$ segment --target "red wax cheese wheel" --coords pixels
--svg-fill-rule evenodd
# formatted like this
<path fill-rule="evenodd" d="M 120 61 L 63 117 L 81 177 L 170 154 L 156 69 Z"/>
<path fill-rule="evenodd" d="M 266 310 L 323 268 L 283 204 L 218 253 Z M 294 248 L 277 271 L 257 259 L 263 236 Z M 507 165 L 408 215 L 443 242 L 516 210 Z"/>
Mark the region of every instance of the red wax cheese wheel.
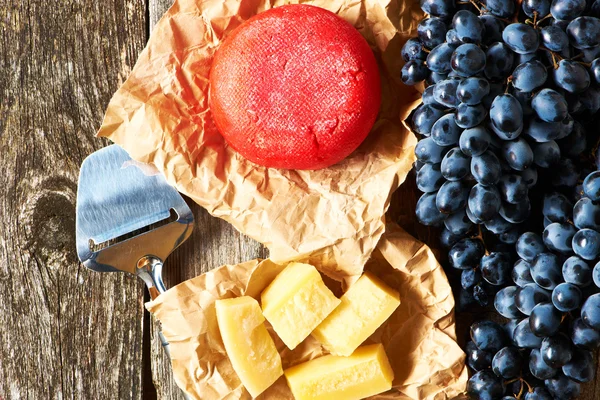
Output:
<path fill-rule="evenodd" d="M 317 7 L 304 5 L 290 5 L 275 8 L 255 16 L 236 28 L 222 44 L 216 53 L 210 75 L 210 107 L 216 126 L 229 145 L 249 160 L 265 166 L 287 169 L 320 169 L 337 163 L 354 151 L 367 136 L 375 121 L 380 105 L 380 80 L 374 55 L 366 42 L 354 27 L 329 11 Z"/>

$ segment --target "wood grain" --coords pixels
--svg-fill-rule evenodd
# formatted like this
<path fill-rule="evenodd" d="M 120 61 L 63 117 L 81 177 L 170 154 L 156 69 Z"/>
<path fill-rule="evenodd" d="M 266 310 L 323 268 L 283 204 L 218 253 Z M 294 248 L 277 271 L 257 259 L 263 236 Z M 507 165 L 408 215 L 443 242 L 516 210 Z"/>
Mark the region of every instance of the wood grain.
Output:
<path fill-rule="evenodd" d="M 75 203 L 79 167 L 85 156 L 107 144 L 93 137 L 110 97 L 129 72 L 145 42 L 145 7 L 143 1 L 84 0 L 63 2 L 0 0 L 0 189 L 0 398 L 5 399 L 138 399 L 142 398 L 142 285 L 134 278 L 120 274 L 101 274 L 89 271 L 79 265 L 75 251 Z"/>

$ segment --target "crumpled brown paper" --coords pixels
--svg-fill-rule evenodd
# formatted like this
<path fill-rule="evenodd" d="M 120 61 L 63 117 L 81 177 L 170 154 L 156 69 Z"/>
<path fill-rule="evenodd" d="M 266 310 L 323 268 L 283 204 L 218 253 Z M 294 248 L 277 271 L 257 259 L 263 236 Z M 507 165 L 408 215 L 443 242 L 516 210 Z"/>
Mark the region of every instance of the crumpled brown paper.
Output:
<path fill-rule="evenodd" d="M 464 364 L 464 354 L 456 342 L 453 310 L 454 302 L 446 276 L 429 248 L 409 235 L 395 224 L 390 224 L 365 268 L 400 292 L 401 304 L 388 321 L 371 336 L 367 342 L 383 342 L 395 374 L 392 390 L 370 398 L 375 399 L 452 399 L 465 390 L 467 371 Z M 240 264 L 224 266 L 182 283 L 164 293 L 145 306 L 161 321 L 164 335 L 170 343 L 173 372 L 177 384 L 193 398 L 205 400 L 222 399 L 251 399 L 250 395 L 242 386 L 228 359 L 217 325 L 214 303 L 217 299 L 248 295 L 260 300 L 260 293 L 283 268 L 269 260 L 255 260 Z M 267 324 L 282 357 L 283 369 L 326 354 L 320 344 L 310 336 L 295 349 L 290 352 Z M 259 399 L 293 400 L 283 376 L 274 385 L 261 395 Z M 333 281 L 329 282 L 337 296 L 341 294 Z"/>
<path fill-rule="evenodd" d="M 187 195 L 214 215 L 225 219 L 242 232 L 266 245 L 274 261 L 301 259 L 317 265 L 330 277 L 351 281 L 357 278 L 384 231 L 385 218 L 392 192 L 403 182 L 414 160 L 413 151 L 416 139 L 402 124 L 418 97 L 416 90 L 400 84 L 399 73 L 401 65 L 400 45 L 413 33 L 422 14 L 417 0 L 318 0 L 301 2 L 322 7 L 334 12 L 357 27 L 373 48 L 380 66 L 383 96 L 380 114 L 367 140 L 346 160 L 327 169 L 316 171 L 281 170 L 259 166 L 247 160 L 228 147 L 214 126 L 208 105 L 209 73 L 213 56 L 223 38 L 246 19 L 269 8 L 296 2 L 285 0 L 178 0 L 157 25 L 130 76 L 110 102 L 99 135 L 108 137 L 125 148 L 134 159 L 155 165 L 178 190 Z"/>

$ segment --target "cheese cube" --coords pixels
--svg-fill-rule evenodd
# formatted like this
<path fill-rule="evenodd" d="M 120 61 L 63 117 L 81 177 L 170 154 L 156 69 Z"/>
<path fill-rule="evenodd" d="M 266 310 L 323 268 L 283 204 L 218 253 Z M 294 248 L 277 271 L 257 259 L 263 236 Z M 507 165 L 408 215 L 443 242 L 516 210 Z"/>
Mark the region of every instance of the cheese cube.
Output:
<path fill-rule="evenodd" d="M 321 342 L 327 350 L 336 355 L 349 356 L 380 326 L 384 323 L 397 308 L 400 303 L 398 292 L 390 288 L 374 276 L 367 272 L 341 297 L 341 303 L 315 330 L 312 334 L 314 338 Z"/>
<path fill-rule="evenodd" d="M 235 371 L 244 386 L 252 396 L 256 397 L 275 382 L 283 373 L 281 359 L 273 340 L 266 329 L 263 316 L 258 302 L 249 295 L 237 298 L 219 300 L 215 302 L 217 321 L 227 354 Z"/>
<path fill-rule="evenodd" d="M 293 349 L 309 335 L 333 310 L 340 302 L 325 285 L 318 271 L 311 265 L 299 263 L 290 263 L 261 294 L 262 309 L 265 317 L 271 324 L 277 334 L 289 349 Z"/>
<path fill-rule="evenodd" d="M 312 360 L 287 369 L 285 375 L 292 392 L 296 400 L 356 400 L 365 398 L 391 389 L 394 374 L 382 345 L 378 344 L 359 347 L 350 357 L 329 355 Z"/>

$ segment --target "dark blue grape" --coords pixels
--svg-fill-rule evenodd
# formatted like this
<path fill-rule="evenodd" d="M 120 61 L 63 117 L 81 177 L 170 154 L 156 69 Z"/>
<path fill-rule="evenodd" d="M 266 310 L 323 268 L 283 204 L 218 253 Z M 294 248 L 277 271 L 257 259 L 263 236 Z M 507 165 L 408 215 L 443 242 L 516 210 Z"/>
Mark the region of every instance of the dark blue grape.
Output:
<path fill-rule="evenodd" d="M 560 161 L 560 149 L 558 145 L 555 141 L 552 140 L 547 142 L 541 143 L 537 143 L 533 145 L 534 163 L 538 166 L 544 168 L 549 168 Z"/>
<path fill-rule="evenodd" d="M 446 33 L 446 42 L 450 45 L 456 47 L 460 45 L 462 43 L 455 29 L 448 29 Z"/>
<path fill-rule="evenodd" d="M 478 221 L 486 221 L 494 217 L 499 211 L 501 204 L 500 196 L 496 188 L 492 186 L 490 187 L 477 184 L 471 188 L 468 198 L 468 209 Z"/>
<path fill-rule="evenodd" d="M 494 306 L 497 312 L 501 315 L 505 317 L 510 319 L 521 318 L 523 315 L 516 306 L 515 301 L 516 297 L 516 293 L 519 288 L 516 286 L 509 286 L 502 289 L 496 293 L 494 302 Z"/>
<path fill-rule="evenodd" d="M 492 291 L 490 291 L 488 286 L 484 280 L 473 287 L 473 297 L 478 304 L 482 307 L 488 307 L 489 303 L 492 296 Z"/>
<path fill-rule="evenodd" d="M 563 334 L 559 334 L 554 336 L 545 338 L 542 343 L 540 350 L 540 353 L 543 360 L 547 365 L 553 368 L 559 368 L 568 363 L 571 359 L 572 355 L 571 344 L 569 338 Z"/>
<path fill-rule="evenodd" d="M 478 16 L 471 12 L 466 10 L 459 10 L 454 16 L 452 20 L 452 27 L 456 32 L 459 39 L 464 43 L 474 43 L 476 44 L 481 42 L 484 31 L 484 24 L 478 17 Z"/>
<path fill-rule="evenodd" d="M 592 274 L 592 270 L 588 264 L 583 260 L 576 256 L 571 256 L 563 263 L 562 270 L 562 274 L 565 282 L 573 284 L 581 287 L 585 287 L 589 285 L 591 280 Z"/>
<path fill-rule="evenodd" d="M 558 186 L 575 187 L 579 179 L 579 171 L 577 167 L 571 159 L 567 158 L 563 158 L 553 170 L 552 183 L 554 186 Z"/>
<path fill-rule="evenodd" d="M 530 273 L 530 265 L 527 261 L 520 259 L 515 262 L 511 275 L 514 283 L 518 286 L 523 287 L 528 284 L 534 283 L 533 279 Z"/>
<path fill-rule="evenodd" d="M 533 349 L 530 354 L 529 359 L 529 370 L 534 377 L 538 379 L 548 379 L 554 377 L 558 371 L 557 369 L 553 368 L 546 364 L 542 357 L 540 350 L 536 349 Z"/>
<path fill-rule="evenodd" d="M 466 355 L 467 363 L 471 369 L 475 371 L 479 371 L 490 368 L 492 363 L 493 355 L 489 352 L 478 349 L 476 345 L 470 340 L 466 345 Z"/>
<path fill-rule="evenodd" d="M 486 54 L 481 48 L 474 44 L 470 43 L 465 43 L 454 50 L 451 59 L 451 67 L 459 76 L 466 77 L 470 77 L 475 75 L 484 70 L 486 62 Z"/>
<path fill-rule="evenodd" d="M 596 350 L 600 345 L 600 332 L 597 331 L 588 326 L 579 318 L 573 322 L 573 325 L 571 331 L 571 339 L 574 345 L 581 348 L 589 350 Z"/>
<path fill-rule="evenodd" d="M 553 398 L 550 394 L 545 387 L 541 387 L 537 386 L 539 387 L 533 387 L 531 392 L 529 392 L 525 393 L 525 395 L 524 400 L 554 400 Z"/>
<path fill-rule="evenodd" d="M 572 248 L 575 253 L 583 259 L 588 260 L 596 260 L 600 255 L 600 234 L 594 230 L 585 228 L 576 232 L 572 238 Z"/>
<path fill-rule="evenodd" d="M 514 332 L 516 328 L 516 327 L 520 321 L 519 319 L 509 319 L 503 326 L 504 329 L 507 337 L 510 342 L 514 343 Z"/>
<path fill-rule="evenodd" d="M 554 399 L 559 400 L 571 400 L 577 398 L 581 394 L 581 389 L 579 384 L 566 377 L 562 372 L 558 372 L 556 376 L 550 379 L 545 380 L 544 383 L 548 392 L 552 395 Z"/>
<path fill-rule="evenodd" d="M 547 122 L 559 122 L 565 119 L 568 113 L 568 106 L 564 97 L 559 93 L 551 89 L 544 88 L 535 95 L 532 100 L 532 107 L 541 120 Z"/>
<path fill-rule="evenodd" d="M 502 32 L 505 27 L 505 23 L 500 19 L 488 14 L 484 14 L 479 17 L 482 21 L 485 27 L 484 29 L 485 33 L 482 39 L 483 43 L 487 45 L 491 44 L 495 42 L 502 42 Z"/>
<path fill-rule="evenodd" d="M 552 303 L 540 303 L 534 307 L 529 318 L 530 326 L 532 333 L 539 337 L 553 336 L 558 332 L 562 319 L 562 313 L 554 307 Z"/>
<path fill-rule="evenodd" d="M 543 289 L 534 283 L 528 283 L 521 287 L 516 292 L 515 301 L 515 305 L 520 312 L 528 316 L 530 315 L 534 307 L 538 304 L 551 301 L 551 295 L 549 291 Z"/>
<path fill-rule="evenodd" d="M 467 206 L 465 210 L 468 217 L 474 224 L 481 224 L 485 222 L 475 216 L 470 210 L 467 203 Z"/>
<path fill-rule="evenodd" d="M 523 179 L 523 180 L 528 187 L 529 188 L 531 188 L 537 184 L 537 177 L 538 179 L 537 169 L 534 167 L 529 167 L 520 173 L 520 175 Z"/>
<path fill-rule="evenodd" d="M 440 164 L 424 164 L 419 170 L 416 175 L 416 181 L 417 187 L 420 191 L 425 192 L 434 192 L 438 190 L 445 181 L 441 173 L 440 168 Z"/>
<path fill-rule="evenodd" d="M 596 58 L 592 61 L 590 70 L 593 77 L 596 83 L 600 83 L 600 58 Z"/>
<path fill-rule="evenodd" d="M 523 360 L 521 354 L 518 349 L 512 346 L 506 346 L 494 355 L 492 362 L 492 370 L 497 376 L 506 379 L 511 379 L 517 377 L 520 373 Z"/>
<path fill-rule="evenodd" d="M 500 208 L 500 215 L 505 219 L 510 222 L 514 224 L 518 224 L 526 221 L 529 215 L 530 211 L 530 203 L 529 198 L 525 198 L 522 202 L 514 204 L 508 203 L 503 203 Z"/>
<path fill-rule="evenodd" d="M 543 46 L 552 51 L 557 52 L 561 52 L 569 46 L 569 39 L 566 33 L 562 29 L 554 25 L 550 25 L 552 26 L 547 26 L 541 29 L 541 41 Z"/>
<path fill-rule="evenodd" d="M 559 311 L 566 312 L 572 311 L 577 309 L 581 306 L 582 298 L 582 294 L 580 289 L 576 285 L 568 283 L 562 283 L 557 285 L 552 294 L 552 303 Z"/>
<path fill-rule="evenodd" d="M 475 105 L 480 104 L 484 97 L 489 94 L 490 90 L 489 82 L 485 79 L 476 77 L 471 77 L 465 79 L 460 82 L 457 88 L 456 95 L 459 101 L 466 104 L 471 105 Z"/>
<path fill-rule="evenodd" d="M 422 10 L 426 13 L 430 15 L 435 17 L 446 18 L 450 17 L 454 11 L 455 7 L 454 0 L 420 0 L 420 5 Z"/>
<path fill-rule="evenodd" d="M 519 256 L 523 259 L 529 262 L 532 262 L 538 254 L 543 253 L 545 249 L 542 238 L 538 234 L 531 232 L 526 232 L 521 235 L 517 243 L 516 247 L 516 251 Z"/>
<path fill-rule="evenodd" d="M 506 334 L 501 326 L 495 322 L 487 320 L 481 320 L 483 321 L 478 321 L 472 324 L 470 328 L 470 336 L 475 345 L 481 350 L 488 351 L 494 354 L 496 353 L 507 344 Z"/>
<path fill-rule="evenodd" d="M 562 367 L 562 371 L 567 377 L 576 382 L 583 383 L 591 382 L 594 378 L 595 374 L 595 365 L 592 353 L 584 349 L 574 348 L 572 352 L 572 359 Z"/>
<path fill-rule="evenodd" d="M 592 279 L 596 287 L 600 288 L 600 262 L 594 266 L 592 273 Z"/>
<path fill-rule="evenodd" d="M 517 346 L 521 348 L 534 349 L 539 349 L 542 342 L 542 338 L 535 336 L 532 332 L 530 326 L 529 318 L 525 318 L 525 319 L 518 323 L 514 331 L 514 341 Z"/>
<path fill-rule="evenodd" d="M 542 288 L 549 290 L 553 290 L 558 284 L 562 282 L 562 273 L 561 264 L 558 257 L 552 253 L 545 252 L 545 253 L 539 253 L 531 264 L 531 270 L 530 268 L 531 275 L 536 284 Z"/>
<path fill-rule="evenodd" d="M 595 294 L 588 297 L 584 303 L 581 310 L 581 318 L 586 325 L 600 332 L 600 294 Z"/>
<path fill-rule="evenodd" d="M 466 235 L 471 231 L 473 227 L 473 223 L 469 219 L 466 214 L 466 210 L 462 209 L 451 215 L 443 222 L 448 230 L 455 235 Z"/>
<path fill-rule="evenodd" d="M 498 252 L 493 252 L 488 255 L 482 257 L 480 265 L 481 274 L 484 280 L 490 284 L 496 286 L 502 285 L 509 281 L 511 273 L 512 266 L 510 262 L 510 258 L 508 253 Z"/>
<path fill-rule="evenodd" d="M 497 237 L 499 241 L 505 244 L 509 244 L 513 245 L 517 242 L 520 232 L 520 230 L 518 226 L 514 226 L 514 227 L 506 232 L 499 234 Z"/>
<path fill-rule="evenodd" d="M 553 0 L 551 4 L 550 12 L 555 19 L 560 20 L 572 20 L 582 14 L 585 9 L 586 5 L 586 0 Z"/>
<path fill-rule="evenodd" d="M 454 116 L 451 114 L 446 114 L 437 120 L 434 124 L 431 129 L 431 137 L 435 143 L 441 146 L 453 146 L 457 144 L 461 134 L 462 130 L 455 122 Z"/>
<path fill-rule="evenodd" d="M 492 219 L 486 221 L 482 221 L 487 229 L 492 232 L 498 235 L 507 232 L 512 229 L 514 225 L 507 221 L 499 215 L 495 215 Z"/>
<path fill-rule="evenodd" d="M 413 60 L 427 60 L 427 53 L 424 49 L 423 44 L 418 38 L 409 38 L 406 42 L 401 51 L 401 55 L 406 62 Z"/>
<path fill-rule="evenodd" d="M 494 153 L 489 150 L 478 156 L 472 157 L 470 164 L 470 169 L 471 173 L 477 182 L 483 185 L 487 186 L 496 184 L 499 180 L 502 172 L 501 169 L 500 162 Z"/>
<path fill-rule="evenodd" d="M 589 198 L 594 201 L 600 200 L 600 171 L 595 171 L 588 175 L 584 180 L 583 184 L 583 188 L 585 195 Z"/>
<path fill-rule="evenodd" d="M 458 86 L 460 83 L 460 79 L 454 79 L 450 78 L 442 81 L 436 84 L 433 92 L 433 96 L 436 101 L 441 104 L 449 108 L 455 108 L 458 106 L 459 102 L 456 94 Z"/>
<path fill-rule="evenodd" d="M 542 212 L 544 216 L 553 222 L 559 222 L 563 223 L 569 221 L 571 218 L 571 213 L 573 206 L 567 197 L 560 193 L 556 192 L 552 193 L 546 194 L 544 196 Z"/>
<path fill-rule="evenodd" d="M 446 181 L 440 188 L 436 195 L 436 205 L 440 211 L 445 214 L 451 214 L 456 212 L 465 207 L 466 205 L 469 194 L 469 189 L 461 181 Z"/>
<path fill-rule="evenodd" d="M 418 83 L 423 81 L 429 75 L 429 71 L 423 60 L 412 60 L 405 63 L 401 71 L 401 79 L 404 84 L 409 85 L 414 85 Z"/>
<path fill-rule="evenodd" d="M 540 87 L 546 82 L 547 76 L 546 68 L 539 60 L 532 60 L 519 65 L 515 69 L 512 74 L 513 78 L 512 82 L 513 86 L 519 90 L 526 92 L 531 92 Z"/>
<path fill-rule="evenodd" d="M 491 141 L 491 137 L 488 131 L 483 126 L 479 126 L 474 128 L 464 130 L 459 140 L 459 145 L 462 152 L 469 156 L 478 156 L 484 153 L 488 148 Z"/>
<path fill-rule="evenodd" d="M 430 74 L 426 80 L 427 81 L 425 81 L 427 85 L 434 85 L 444 80 L 448 79 L 448 74 L 444 73 L 437 73 L 433 71 L 432 70 Z"/>
<path fill-rule="evenodd" d="M 495 133 L 503 140 L 510 140 L 516 138 L 521 132 L 523 128 L 523 114 L 521 106 L 518 100 L 513 96 L 509 94 L 503 94 L 496 97 L 492 103 L 490 111 L 491 126 Z"/>
<path fill-rule="evenodd" d="M 427 163 L 434 163 L 436 164 L 441 162 L 444 156 L 449 149 L 449 147 L 443 147 L 438 145 L 430 138 L 426 138 L 419 141 L 416 146 L 415 151 L 416 158 L 421 161 Z"/>
<path fill-rule="evenodd" d="M 440 245 L 444 248 L 450 248 L 463 238 L 461 237 L 463 236 L 452 234 L 448 229 L 444 228 L 443 228 L 440 234 Z"/>
<path fill-rule="evenodd" d="M 533 118 L 525 129 L 525 134 L 533 139 L 537 142 L 549 142 L 547 141 L 558 139 L 566 133 L 568 135 L 573 128 L 572 123 L 565 118 L 565 120 L 558 122 L 547 122 L 537 118 Z"/>
<path fill-rule="evenodd" d="M 587 110 L 592 113 L 596 113 L 600 108 L 600 88 L 595 87 L 591 85 L 589 88 L 580 94 L 580 101 L 583 107 Z"/>
<path fill-rule="evenodd" d="M 485 3 L 487 11 L 491 14 L 497 17 L 502 18 L 508 18 L 512 16 L 515 12 L 515 2 L 511 0 L 486 0 Z"/>
<path fill-rule="evenodd" d="M 561 223 L 555 222 L 545 227 L 543 234 L 544 244 L 551 250 L 565 254 L 572 254 L 574 249 L 572 243 L 577 232 L 576 228 L 572 225 L 568 223 Z"/>
<path fill-rule="evenodd" d="M 451 65 L 450 61 L 455 47 L 450 45 L 446 43 L 441 43 L 432 49 L 429 53 L 427 57 L 427 64 L 430 70 L 437 73 L 446 74 L 451 71 Z"/>
<path fill-rule="evenodd" d="M 462 270 L 461 275 L 461 287 L 466 290 L 472 288 L 476 284 L 480 282 L 482 278 L 480 273 L 478 269 L 468 269 L 466 270 Z"/>
<path fill-rule="evenodd" d="M 469 173 L 471 160 L 461 151 L 459 147 L 455 147 L 448 151 L 442 160 L 441 165 L 441 173 L 446 180 L 456 181 L 464 178 Z"/>
<path fill-rule="evenodd" d="M 441 224 L 446 217 L 446 215 L 440 212 L 436 205 L 436 193 L 424 193 L 419 199 L 416 206 L 416 212 L 415 212 L 417 219 L 421 224 L 429 226 L 437 226 Z"/>
<path fill-rule="evenodd" d="M 423 93 L 422 96 L 422 100 L 423 104 L 428 105 L 434 106 L 440 108 L 444 107 L 436 101 L 433 96 L 434 85 L 431 85 L 426 88 L 425 88 Z"/>
<path fill-rule="evenodd" d="M 462 128 L 472 128 L 478 125 L 484 121 L 487 115 L 487 110 L 481 104 L 473 105 L 468 105 L 461 102 L 457 108 L 455 115 L 456 124 Z"/>
<path fill-rule="evenodd" d="M 550 0 L 524 0 L 522 3 L 522 8 L 524 12 L 528 17 L 533 18 L 537 13 L 537 18 L 538 20 L 544 17 L 549 14 L 550 10 L 550 6 L 551 4 Z"/>
<path fill-rule="evenodd" d="M 428 136 L 435 122 L 444 115 L 444 111 L 443 111 L 433 105 L 421 104 L 415 111 L 412 117 L 412 126 L 414 131 L 422 135 Z"/>
<path fill-rule="evenodd" d="M 445 23 L 442 19 L 433 17 L 424 19 L 418 24 L 417 29 L 417 34 L 419 38 L 426 48 L 432 49 L 445 41 L 446 34 L 447 28 Z"/>
<path fill-rule="evenodd" d="M 470 398 L 476 400 L 491 400 L 498 399 L 504 394 L 504 388 L 501 380 L 488 370 L 482 370 L 473 375 L 468 381 L 467 386 L 467 392 Z"/>
<path fill-rule="evenodd" d="M 518 175 L 514 174 L 507 174 L 500 177 L 500 179 L 498 183 L 498 187 L 502 200 L 509 203 L 516 204 L 524 201 L 528 194 L 528 188 L 522 177 Z"/>
<path fill-rule="evenodd" d="M 596 47 L 600 45 L 600 19 L 589 16 L 583 16 L 575 19 L 569 23 L 566 32 L 572 46 L 578 49 L 587 49 Z"/>
<path fill-rule="evenodd" d="M 483 72 L 488 79 L 499 81 L 506 79 L 511 74 L 514 60 L 514 54 L 507 45 L 501 42 L 490 44 L 486 52 L 486 65 Z M 500 93 L 503 91 L 500 87 Z"/>
<path fill-rule="evenodd" d="M 478 267 L 482 256 L 484 255 L 484 247 L 482 243 L 479 239 L 473 239 L 467 238 L 459 241 L 450 249 L 448 256 L 450 263 L 454 268 L 461 269 L 472 269 Z"/>
<path fill-rule="evenodd" d="M 586 90 L 590 84 L 590 76 L 586 68 L 576 61 L 566 60 L 562 59 L 558 64 L 558 68 L 553 70 L 554 74 L 554 80 L 557 86 L 571 93 L 580 93 Z"/>
<path fill-rule="evenodd" d="M 506 27 L 502 34 L 503 42 L 513 51 L 520 54 L 532 53 L 538 50 L 539 44 L 538 32 L 531 26 L 521 23 L 512 23 Z"/>

